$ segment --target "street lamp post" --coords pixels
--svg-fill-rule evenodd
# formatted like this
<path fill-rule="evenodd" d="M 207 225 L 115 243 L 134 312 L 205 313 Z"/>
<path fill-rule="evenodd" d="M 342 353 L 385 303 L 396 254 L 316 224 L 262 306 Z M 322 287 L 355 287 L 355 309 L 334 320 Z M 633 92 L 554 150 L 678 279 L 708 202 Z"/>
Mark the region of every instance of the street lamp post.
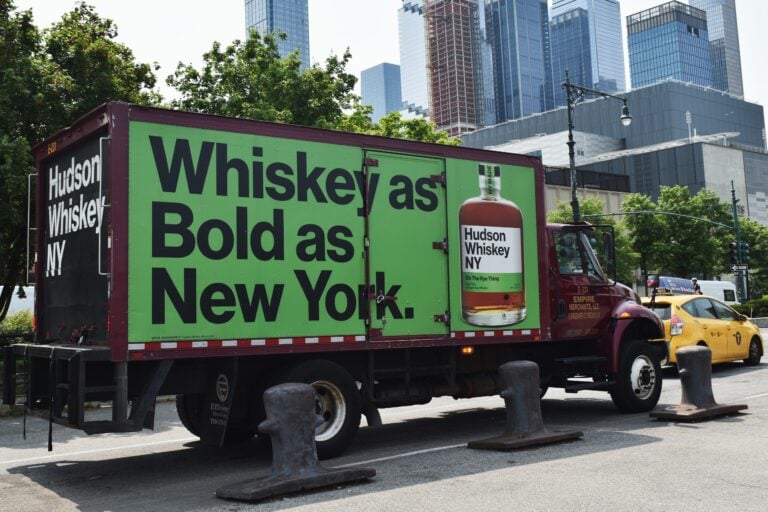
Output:
<path fill-rule="evenodd" d="M 571 83 L 569 77 L 567 69 L 565 75 L 565 81 L 560 86 L 566 90 L 568 121 L 568 140 L 570 172 L 571 190 L 572 201 L 571 202 L 574 222 L 580 221 L 580 211 L 577 193 L 577 178 L 575 162 L 575 142 L 573 137 L 574 121 L 574 110 L 577 103 L 584 99 L 585 96 L 590 95 L 621 100 L 623 103 L 620 120 L 625 127 L 631 125 L 631 116 L 630 116 L 626 98 L 617 96 L 593 89 Z"/>

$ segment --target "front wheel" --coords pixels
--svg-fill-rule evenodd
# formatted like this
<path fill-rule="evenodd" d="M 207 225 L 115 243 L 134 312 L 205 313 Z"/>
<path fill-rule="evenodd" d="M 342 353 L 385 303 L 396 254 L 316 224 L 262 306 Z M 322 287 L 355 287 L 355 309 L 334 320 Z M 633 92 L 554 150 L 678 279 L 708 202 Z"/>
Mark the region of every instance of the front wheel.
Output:
<path fill-rule="evenodd" d="M 748 366 L 754 366 L 759 364 L 762 356 L 762 352 L 759 339 L 755 337 L 751 340 L 749 350 L 748 357 L 744 360 L 744 364 Z"/>
<path fill-rule="evenodd" d="M 641 340 L 631 340 L 623 344 L 619 358 L 619 367 L 614 386 L 610 393 L 612 399 L 617 408 L 624 412 L 633 413 L 649 411 L 655 407 L 658 402 L 662 387 L 662 378 L 660 362 L 649 345 Z"/>
<path fill-rule="evenodd" d="M 315 437 L 318 459 L 332 458 L 341 454 L 353 440 L 359 428 L 361 417 L 362 399 L 354 380 L 344 368 L 335 363 L 325 360 L 314 360 L 298 364 L 287 371 L 281 380 L 285 382 L 294 382 L 310 384 L 315 388 L 315 413 L 321 417 L 323 421 L 315 430 Z"/>

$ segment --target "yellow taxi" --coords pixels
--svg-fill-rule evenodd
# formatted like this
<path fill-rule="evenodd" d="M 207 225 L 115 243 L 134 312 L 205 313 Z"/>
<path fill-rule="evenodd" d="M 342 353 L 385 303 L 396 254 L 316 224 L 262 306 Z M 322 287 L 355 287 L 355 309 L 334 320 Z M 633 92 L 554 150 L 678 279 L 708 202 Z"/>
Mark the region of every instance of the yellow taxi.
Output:
<path fill-rule="evenodd" d="M 764 352 L 763 342 L 758 327 L 745 316 L 740 314 L 721 301 L 712 297 L 701 295 L 677 295 L 657 293 L 654 304 L 650 298 L 643 298 L 643 303 L 659 315 L 665 327 L 665 338 L 668 342 L 669 354 L 668 364 L 676 364 L 675 351 L 681 347 L 693 345 L 707 346 L 712 352 L 712 364 L 743 360 L 745 365 L 758 365 Z"/>

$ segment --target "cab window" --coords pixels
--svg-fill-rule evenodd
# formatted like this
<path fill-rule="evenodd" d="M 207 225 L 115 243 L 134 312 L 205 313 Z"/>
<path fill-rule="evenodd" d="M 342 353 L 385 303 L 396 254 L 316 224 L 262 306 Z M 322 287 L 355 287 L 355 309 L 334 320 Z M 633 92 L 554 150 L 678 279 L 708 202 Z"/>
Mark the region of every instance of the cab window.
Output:
<path fill-rule="evenodd" d="M 714 307 L 713 307 L 711 302 L 707 299 L 702 298 L 693 300 L 683 305 L 682 308 L 691 315 L 698 318 L 713 319 L 717 318 Z"/>
<path fill-rule="evenodd" d="M 565 232 L 560 231 L 552 233 L 554 237 L 558 263 L 560 274 L 569 275 L 580 275 L 584 273 L 583 262 L 578 240 L 578 235 L 574 232 Z"/>
<path fill-rule="evenodd" d="M 736 314 L 732 309 L 725 305 L 716 301 L 710 301 L 713 303 L 715 311 L 717 315 L 720 319 L 729 321 L 737 319 Z"/>

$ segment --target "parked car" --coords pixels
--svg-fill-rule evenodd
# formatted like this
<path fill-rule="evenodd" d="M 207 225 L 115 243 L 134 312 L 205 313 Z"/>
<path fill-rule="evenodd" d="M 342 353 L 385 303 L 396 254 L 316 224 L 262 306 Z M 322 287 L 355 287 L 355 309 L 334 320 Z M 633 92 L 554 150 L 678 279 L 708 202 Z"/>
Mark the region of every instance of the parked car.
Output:
<path fill-rule="evenodd" d="M 681 347 L 693 345 L 701 345 L 709 347 L 712 353 L 712 364 L 743 360 L 746 365 L 758 365 L 765 350 L 759 328 L 745 316 L 737 312 L 720 300 L 704 295 L 675 295 L 658 292 L 653 306 L 650 298 L 643 298 L 643 303 L 657 313 L 662 320 L 665 328 L 665 338 L 668 342 L 669 354 L 668 364 L 676 364 L 675 351 Z"/>

